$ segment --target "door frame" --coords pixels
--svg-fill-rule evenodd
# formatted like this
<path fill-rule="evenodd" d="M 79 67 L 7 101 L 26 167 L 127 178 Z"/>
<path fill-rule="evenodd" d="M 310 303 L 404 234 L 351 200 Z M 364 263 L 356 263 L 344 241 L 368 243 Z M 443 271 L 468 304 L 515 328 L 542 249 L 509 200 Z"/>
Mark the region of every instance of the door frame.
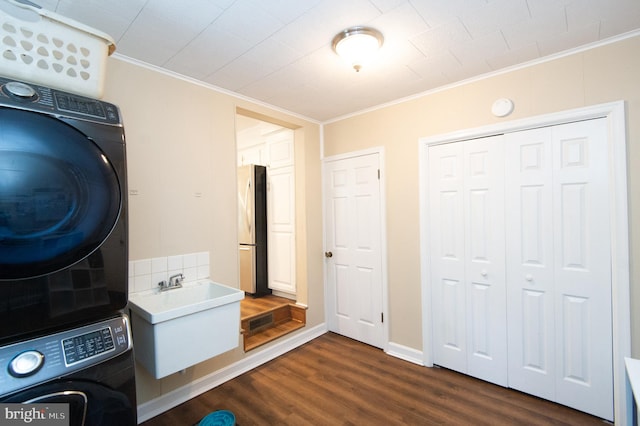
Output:
<path fill-rule="evenodd" d="M 630 268 L 627 181 L 627 168 L 625 110 L 625 101 L 618 101 L 542 115 L 453 132 L 419 139 L 419 170 L 421 279 L 423 318 L 422 324 L 423 336 L 423 361 L 426 366 L 433 366 L 432 316 L 426 312 L 432 302 L 429 263 L 428 229 L 429 223 L 428 180 L 428 148 L 433 145 L 455 142 L 493 135 L 596 118 L 606 118 L 608 134 L 609 202 L 611 210 L 612 319 L 613 347 L 614 417 L 616 424 L 629 424 L 633 418 L 631 397 L 627 391 L 624 358 L 631 356 Z"/>
<path fill-rule="evenodd" d="M 389 346 L 388 283 L 387 262 L 386 210 L 386 203 L 385 154 L 384 147 L 380 146 L 367 149 L 329 156 L 322 159 L 322 202 L 323 224 L 323 253 L 327 251 L 326 245 L 327 215 L 326 206 L 325 179 L 327 178 L 326 171 L 326 163 L 374 154 L 378 154 L 380 174 L 380 224 L 381 276 L 382 293 L 381 298 L 384 319 L 382 323 L 383 331 L 383 351 L 387 353 Z M 324 297 L 325 301 L 324 308 L 325 321 L 328 328 L 328 316 L 330 312 L 329 306 L 327 274 L 328 263 L 323 258 L 324 266 L 324 275 L 323 279 L 324 289 Z"/>

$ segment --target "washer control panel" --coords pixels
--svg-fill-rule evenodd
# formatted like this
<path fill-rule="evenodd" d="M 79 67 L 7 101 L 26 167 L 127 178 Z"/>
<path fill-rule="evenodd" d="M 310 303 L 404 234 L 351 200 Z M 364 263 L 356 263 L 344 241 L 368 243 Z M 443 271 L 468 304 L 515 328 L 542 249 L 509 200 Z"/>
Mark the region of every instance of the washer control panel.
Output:
<path fill-rule="evenodd" d="M 16 108 L 22 108 L 64 117 L 79 118 L 105 124 L 122 125 L 118 107 L 110 103 L 30 83 L 0 77 L 0 106 L 4 105 Z"/>
<path fill-rule="evenodd" d="M 114 350 L 115 348 L 111 327 L 106 327 L 96 331 L 71 337 L 63 340 L 62 345 L 64 353 L 65 363 L 67 366 L 82 362 L 86 359 L 92 358 L 97 355 Z"/>
<path fill-rule="evenodd" d="M 0 396 L 8 394 L 85 368 L 107 360 L 130 350 L 132 346 L 130 326 L 128 316 L 124 315 L 97 323 L 6 346 L 0 348 Z"/>

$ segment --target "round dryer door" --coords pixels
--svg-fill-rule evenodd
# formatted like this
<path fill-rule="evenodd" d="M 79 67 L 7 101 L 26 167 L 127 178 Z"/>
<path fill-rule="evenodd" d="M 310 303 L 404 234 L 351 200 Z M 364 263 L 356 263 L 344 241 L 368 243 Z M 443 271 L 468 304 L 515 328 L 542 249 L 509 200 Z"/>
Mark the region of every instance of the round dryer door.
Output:
<path fill-rule="evenodd" d="M 99 147 L 80 131 L 50 116 L 16 109 L 0 108 L 0 280 L 29 278 L 48 274 L 69 266 L 85 258 L 99 247 L 112 230 L 120 214 L 121 202 L 121 189 L 115 170 Z"/>
<path fill-rule="evenodd" d="M 65 424 L 71 426 L 108 426 L 117 425 L 132 426 L 136 424 L 135 408 L 125 394 L 99 383 L 84 381 L 61 380 L 40 385 L 18 393 L 0 400 L 4 404 L 17 404 L 8 406 L 8 410 L 19 410 L 18 404 L 39 404 L 27 406 L 31 410 L 42 410 L 46 416 L 61 421 L 54 423 L 52 419 L 46 424 Z M 40 419 L 34 418 L 33 424 L 37 424 Z"/>

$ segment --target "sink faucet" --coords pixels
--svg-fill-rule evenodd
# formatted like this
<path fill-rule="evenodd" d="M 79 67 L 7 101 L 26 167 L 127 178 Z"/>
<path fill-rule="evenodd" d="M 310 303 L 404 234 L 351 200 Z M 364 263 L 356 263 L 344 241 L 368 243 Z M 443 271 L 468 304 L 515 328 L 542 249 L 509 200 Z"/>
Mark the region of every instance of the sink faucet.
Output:
<path fill-rule="evenodd" d="M 182 283 L 184 279 L 183 273 L 179 273 L 171 276 L 168 283 L 164 280 L 159 283 L 160 291 L 166 291 L 171 289 L 180 288 L 182 287 Z"/>

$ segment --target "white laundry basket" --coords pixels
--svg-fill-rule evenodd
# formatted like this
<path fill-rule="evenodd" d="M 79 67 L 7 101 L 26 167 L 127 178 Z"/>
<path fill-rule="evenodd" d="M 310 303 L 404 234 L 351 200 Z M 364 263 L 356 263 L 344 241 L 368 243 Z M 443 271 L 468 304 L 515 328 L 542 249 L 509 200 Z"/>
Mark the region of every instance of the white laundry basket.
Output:
<path fill-rule="evenodd" d="M 115 49 L 115 43 L 111 37 L 92 28 L 57 14 L 19 0 L 0 0 L 0 75 L 11 78 L 43 85 L 94 98 L 102 98 L 106 63 L 106 59 Z"/>

